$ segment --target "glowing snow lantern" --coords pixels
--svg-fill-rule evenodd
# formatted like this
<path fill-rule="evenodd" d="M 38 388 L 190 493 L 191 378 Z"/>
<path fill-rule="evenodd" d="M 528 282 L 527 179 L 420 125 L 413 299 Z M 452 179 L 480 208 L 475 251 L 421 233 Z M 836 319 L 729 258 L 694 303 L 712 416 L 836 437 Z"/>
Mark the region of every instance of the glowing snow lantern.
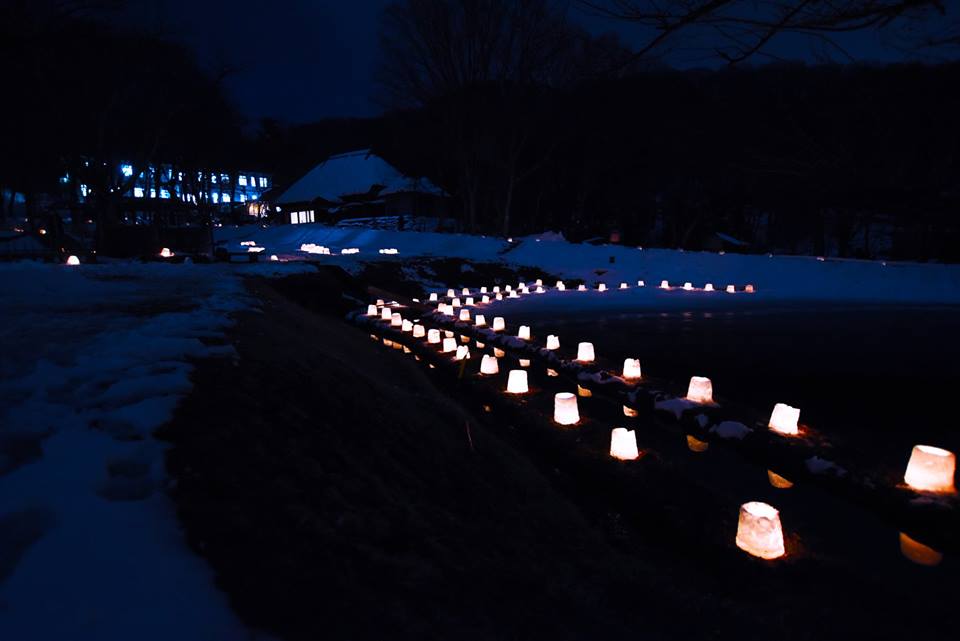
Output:
<path fill-rule="evenodd" d="M 494 356 L 498 358 L 502 358 L 506 355 L 505 354 L 504 350 L 495 347 L 494 350 Z"/>
<path fill-rule="evenodd" d="M 454 332 L 449 330 L 443 330 L 443 334 L 445 338 L 453 338 L 454 336 Z"/>
<path fill-rule="evenodd" d="M 726 292 L 729 293 L 735 293 L 735 286 L 733 285 L 728 285 L 726 288 Z"/>
<path fill-rule="evenodd" d="M 456 339 L 452 338 L 444 338 L 442 344 L 441 352 L 444 353 L 455 352 L 457 349 Z"/>
<path fill-rule="evenodd" d="M 704 287 L 704 291 L 708 292 L 712 292 L 715 291 L 713 286 L 712 283 L 706 283 Z"/>
<path fill-rule="evenodd" d="M 754 293 L 755 289 L 753 285 L 751 284 L 747 284 L 743 290 L 747 293 Z"/>
<path fill-rule="evenodd" d="M 381 311 L 381 320 L 388 321 L 390 321 L 392 317 L 392 314 L 389 308 L 384 307 Z"/>
<path fill-rule="evenodd" d="M 453 297 L 450 304 L 453 308 L 461 307 L 461 302 L 459 298 L 458 297 Z"/>
<path fill-rule="evenodd" d="M 432 292 L 431 294 L 430 292 L 429 300 L 430 302 L 434 302 L 438 301 L 438 295 L 436 292 Z"/>
<path fill-rule="evenodd" d="M 598 286 L 598 291 L 602 292 L 607 290 L 606 284 L 604 283 L 600 283 Z"/>
<path fill-rule="evenodd" d="M 686 399 L 698 403 L 712 403 L 712 383 L 710 379 L 705 377 L 693 376 L 690 380 Z"/>
<path fill-rule="evenodd" d="M 614 458 L 621 460 L 634 460 L 638 458 L 639 454 L 637 446 L 635 431 L 620 427 L 612 429 L 611 438 L 610 455 Z"/>
<path fill-rule="evenodd" d="M 478 314 L 475 318 L 475 325 L 479 327 L 485 326 L 486 324 L 485 318 L 483 314 Z"/>
<path fill-rule="evenodd" d="M 670 288 L 670 286 L 668 280 L 662 280 L 660 286 L 660 288 L 666 290 Z"/>
<path fill-rule="evenodd" d="M 424 337 L 425 333 L 425 326 L 417 324 L 413 326 L 413 337 L 420 338 Z"/>
<path fill-rule="evenodd" d="M 67 259 L 65 264 L 69 266 L 76 266 L 80 265 L 80 262 L 78 257 L 74 255 L 70 255 Z"/>
<path fill-rule="evenodd" d="M 780 434 L 793 436 L 799 434 L 798 423 L 800 412 L 800 408 L 795 408 L 783 403 L 777 403 L 774 408 L 770 419 L 768 425 L 771 430 Z"/>
<path fill-rule="evenodd" d="M 586 291 L 586 287 L 585 284 L 580 284 L 578 287 L 577 291 L 584 292 L 582 291 Z"/>
<path fill-rule="evenodd" d="M 623 413 L 625 417 L 638 417 L 638 411 L 625 405 L 623 405 Z"/>
<path fill-rule="evenodd" d="M 560 345 L 558 336 L 554 335 L 548 335 L 546 343 L 546 349 L 550 350 L 554 350 L 559 349 Z"/>
<path fill-rule="evenodd" d="M 956 466 L 956 459 L 954 454 L 948 450 L 926 445 L 917 445 L 913 449 L 904 478 L 908 486 L 916 490 L 955 493 L 954 477 Z"/>
<path fill-rule="evenodd" d="M 409 320 L 405 319 L 402 321 L 401 332 L 411 332 L 413 329 L 413 323 Z"/>
<path fill-rule="evenodd" d="M 377 306 L 374 304 L 369 304 L 367 310 L 367 316 L 377 316 L 379 312 Z"/>
<path fill-rule="evenodd" d="M 640 287 L 645 287 L 645 283 L 644 280 L 638 280 L 637 282 L 637 286 Z"/>
<path fill-rule="evenodd" d="M 686 437 L 688 448 L 692 451 L 697 453 L 701 453 L 707 451 L 709 447 L 709 443 L 701 440 L 692 435 L 687 434 Z"/>
<path fill-rule="evenodd" d="M 472 297 L 467 297 L 464 304 L 467 306 L 474 306 L 474 298 Z"/>
<path fill-rule="evenodd" d="M 167 247 L 163 247 L 160 252 L 160 257 L 165 258 L 169 258 L 173 256 L 174 255 L 172 251 L 168 248 Z"/>
<path fill-rule="evenodd" d="M 528 385 L 527 374 L 526 370 L 518 369 L 520 370 L 510 370 L 508 377 L 507 390 L 508 393 L 517 394 L 526 394 L 529 390 Z"/>
<path fill-rule="evenodd" d="M 559 374 L 556 370 L 548 368 L 546 372 L 549 377 L 557 377 L 560 375 Z"/>
<path fill-rule="evenodd" d="M 541 286 L 537 286 L 535 292 L 535 293 L 540 294 L 546 293 L 543 287 Z"/>
<path fill-rule="evenodd" d="M 578 346 L 577 356 L 576 360 L 582 363 L 589 363 L 594 361 L 595 356 L 593 343 L 589 342 L 580 342 Z"/>
<path fill-rule="evenodd" d="M 459 360 L 470 359 L 470 354 L 469 349 L 466 345 L 462 345 L 457 348 L 455 358 L 455 360 Z"/>
<path fill-rule="evenodd" d="M 578 395 L 585 398 L 592 397 L 592 392 L 590 389 L 582 387 L 583 386 L 578 385 L 577 391 Z"/>
<path fill-rule="evenodd" d="M 461 309 L 459 316 L 459 320 L 462 321 L 469 321 L 470 319 L 470 311 L 467 309 Z"/>
<path fill-rule="evenodd" d="M 542 279 L 538 279 L 540 278 L 536 279 L 535 284 L 537 286 L 542 286 L 543 284 L 543 283 Z"/>
<path fill-rule="evenodd" d="M 488 304 L 490 301 L 490 299 L 488 295 L 483 295 L 481 299 L 481 303 L 484 304 Z"/>
<path fill-rule="evenodd" d="M 641 378 L 641 369 L 639 359 L 628 358 L 624 360 L 623 367 L 623 378 L 628 379 L 636 379 Z"/>
<path fill-rule="evenodd" d="M 463 288 L 461 293 L 462 293 L 463 296 L 467 296 L 470 294 L 470 290 L 467 288 Z"/>
<path fill-rule="evenodd" d="M 270 257 L 270 261 L 274 262 L 279 261 L 279 259 L 277 255 L 273 254 Z"/>
<path fill-rule="evenodd" d="M 784 477 L 768 469 L 768 480 L 771 486 L 780 489 L 787 489 L 792 487 L 793 483 Z"/>
<path fill-rule="evenodd" d="M 763 502 L 754 501 L 743 504 L 740 509 L 736 543 L 739 548 L 754 556 L 769 560 L 781 557 L 785 554 L 783 534 L 778 510 Z"/>
<path fill-rule="evenodd" d="M 457 295 L 456 294 L 455 290 L 451 288 L 447 290 L 447 297 L 449 298 L 453 298 Z"/>
<path fill-rule="evenodd" d="M 625 282 L 621 282 L 619 288 L 622 289 L 628 289 L 629 287 L 627 283 Z"/>
<path fill-rule="evenodd" d="M 480 293 L 482 294 L 486 294 L 488 292 L 488 288 L 486 286 L 482 286 L 480 289 Z"/>
<path fill-rule="evenodd" d="M 401 327 L 403 323 L 403 319 L 399 313 L 393 313 L 391 316 L 391 327 Z"/>
<path fill-rule="evenodd" d="M 507 285 L 504 287 L 504 291 L 509 293 L 510 292 L 512 291 L 512 287 L 511 285 Z"/>
<path fill-rule="evenodd" d="M 500 293 L 501 289 L 500 286 L 494 286 L 492 291 L 494 292 L 492 293 Z"/>
<path fill-rule="evenodd" d="M 580 419 L 577 402 L 577 398 L 574 394 L 567 392 L 555 393 L 554 421 L 561 425 L 575 425 Z"/>
<path fill-rule="evenodd" d="M 503 300 L 503 296 L 502 293 L 496 293 L 495 297 L 497 301 L 501 301 Z"/>
<path fill-rule="evenodd" d="M 480 373 L 484 375 L 493 375 L 498 374 L 499 370 L 497 357 L 490 355 L 483 355 L 481 362 Z"/>
<path fill-rule="evenodd" d="M 518 284 L 518 288 L 521 289 L 523 289 L 527 287 L 525 282 L 524 281 L 520 281 Z"/>
<path fill-rule="evenodd" d="M 556 286 L 555 286 L 558 291 L 565 291 L 566 288 L 564 283 L 561 281 L 557 281 Z"/>
<path fill-rule="evenodd" d="M 530 366 L 531 361 L 528 359 L 518 359 L 520 367 L 527 368 Z"/>
<path fill-rule="evenodd" d="M 427 340 L 428 344 L 439 344 L 441 341 L 440 333 L 439 329 L 430 329 L 427 334 Z"/>
<path fill-rule="evenodd" d="M 511 290 L 513 291 L 510 291 L 508 298 L 519 298 L 519 296 L 516 290 Z"/>
<path fill-rule="evenodd" d="M 376 303 L 378 307 L 381 307 L 385 305 L 385 303 L 384 299 L 377 299 Z"/>
<path fill-rule="evenodd" d="M 920 565 L 929 566 L 938 566 L 944 558 L 942 553 L 913 539 L 905 533 L 900 532 L 899 536 L 900 540 L 900 546 L 903 556 L 909 560 Z"/>
<path fill-rule="evenodd" d="M 692 291 L 693 287 L 691 282 L 685 282 L 682 288 L 686 291 Z"/>
<path fill-rule="evenodd" d="M 518 332 L 518 338 L 525 340 L 530 340 L 531 335 L 529 326 L 521 325 Z"/>
<path fill-rule="evenodd" d="M 495 331 L 501 331 L 505 329 L 505 322 L 503 317 L 494 317 L 493 322 L 492 329 Z"/>

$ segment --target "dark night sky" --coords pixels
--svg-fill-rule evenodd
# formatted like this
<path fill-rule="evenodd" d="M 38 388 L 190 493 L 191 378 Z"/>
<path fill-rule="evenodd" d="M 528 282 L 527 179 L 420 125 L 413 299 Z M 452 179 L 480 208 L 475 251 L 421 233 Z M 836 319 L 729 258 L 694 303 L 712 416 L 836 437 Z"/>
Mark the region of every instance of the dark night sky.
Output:
<path fill-rule="evenodd" d="M 293 122 L 306 122 L 332 116 L 371 116 L 381 111 L 375 100 L 373 77 L 377 59 L 379 14 L 389 0 L 272 0 L 268 2 L 245 0 L 134 0 L 126 18 L 146 28 L 155 28 L 184 40 L 196 49 L 203 61 L 212 64 L 226 60 L 240 69 L 228 81 L 228 88 L 240 111 L 252 121 L 267 116 Z M 865 33 L 846 36 L 842 44 L 860 60 L 881 61 L 898 60 L 898 55 L 882 46 L 876 33 Z M 643 42 L 642 35 L 631 25 L 584 14 L 572 8 L 571 15 L 593 33 L 616 31 L 627 44 Z M 784 58 L 814 60 L 809 44 L 804 41 L 782 39 L 776 42 L 773 51 Z M 705 62 L 677 56 L 669 61 L 676 67 L 705 66 Z"/>

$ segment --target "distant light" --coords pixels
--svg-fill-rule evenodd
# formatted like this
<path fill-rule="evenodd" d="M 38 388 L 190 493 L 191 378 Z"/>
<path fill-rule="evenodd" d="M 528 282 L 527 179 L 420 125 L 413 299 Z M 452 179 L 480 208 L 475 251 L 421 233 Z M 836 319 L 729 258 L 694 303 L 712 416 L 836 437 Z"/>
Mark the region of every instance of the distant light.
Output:
<path fill-rule="evenodd" d="M 128 164 L 121 165 L 121 171 L 124 177 L 132 177 L 133 173 L 133 169 L 132 165 Z"/>
<path fill-rule="evenodd" d="M 731 284 L 726 287 L 726 292 L 729 293 L 735 293 L 735 286 Z"/>
<path fill-rule="evenodd" d="M 498 317 L 494 317 L 492 327 L 493 331 L 503 331 L 505 328 L 505 321 L 503 317 L 496 316 Z"/>
<path fill-rule="evenodd" d="M 704 287 L 704 291 L 711 292 L 715 291 L 712 283 L 706 283 Z"/>
<path fill-rule="evenodd" d="M 686 291 L 692 291 L 693 287 L 691 282 L 685 282 L 682 288 Z"/>
<path fill-rule="evenodd" d="M 636 410 L 625 405 L 623 405 L 622 409 L 625 417 L 637 417 L 639 413 Z"/>
<path fill-rule="evenodd" d="M 455 360 L 464 360 L 470 358 L 470 353 L 469 349 L 466 345 L 462 345 L 457 347 L 455 358 Z"/>
<path fill-rule="evenodd" d="M 485 316 L 481 314 L 477 314 L 475 318 L 475 326 L 480 327 L 482 327 L 486 325 Z"/>
<path fill-rule="evenodd" d="M 425 334 L 425 326 L 418 324 L 413 325 L 413 338 L 423 338 Z"/>

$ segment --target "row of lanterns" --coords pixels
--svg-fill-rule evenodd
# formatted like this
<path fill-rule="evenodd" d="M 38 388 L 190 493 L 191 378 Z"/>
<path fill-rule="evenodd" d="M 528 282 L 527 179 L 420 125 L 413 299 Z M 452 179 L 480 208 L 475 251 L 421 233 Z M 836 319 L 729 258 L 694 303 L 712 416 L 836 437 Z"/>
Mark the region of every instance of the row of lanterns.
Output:
<path fill-rule="evenodd" d="M 775 559 L 785 555 L 782 527 L 778 510 L 765 503 L 754 501 L 741 505 L 736 538 L 737 546 L 752 555 L 766 559 Z M 941 493 L 955 493 L 954 479 L 956 464 L 955 454 L 947 450 L 927 445 L 918 445 L 913 448 L 904 477 L 906 484 L 914 490 Z M 785 436 L 799 436 L 799 409 L 783 403 L 776 403 L 767 426 L 770 430 Z M 640 458 L 635 431 L 617 427 L 611 431 L 610 456 L 619 460 L 628 461 Z M 569 392 L 558 392 L 554 398 L 554 421 L 561 426 L 575 426 L 580 420 L 577 396 Z M 424 326 L 402 319 L 399 313 L 393 312 L 379 299 L 378 304 L 368 306 L 368 315 L 375 316 L 379 313 L 381 319 L 405 331 L 412 331 L 415 338 L 424 337 Z M 428 344 L 440 344 L 442 353 L 453 353 L 456 360 L 470 359 L 469 348 L 465 345 L 458 346 L 450 330 L 442 340 L 440 329 L 431 329 L 426 333 Z M 707 377 L 692 376 L 688 386 L 686 400 L 699 404 L 713 404 L 712 381 Z M 506 393 L 521 395 L 529 392 L 528 375 L 526 369 L 513 369 L 508 372 Z M 499 373 L 498 355 L 504 355 L 503 350 L 495 349 L 496 355 L 482 355 L 480 375 L 491 376 Z M 639 359 L 627 358 L 623 363 L 622 378 L 636 381 L 642 377 Z M 577 362 L 592 363 L 596 359 L 593 343 L 580 342 L 577 349 Z M 769 470 L 770 483 L 776 487 L 790 487 L 793 483 Z M 560 349 L 559 337 L 550 334 L 547 338 L 547 349 Z M 503 317 L 493 318 L 492 330 L 504 331 L 506 326 Z M 517 338 L 531 340 L 530 327 L 520 326 Z M 476 326 L 486 326 L 483 314 L 473 318 Z M 470 321 L 469 311 L 463 308 L 460 315 L 460 321 Z M 636 411 L 624 405 L 625 416 L 636 416 Z M 455 290 L 448 290 L 447 298 L 457 299 Z M 589 395 L 589 390 L 577 387 L 581 395 Z M 529 361 L 521 360 L 521 367 L 529 366 Z M 705 450 L 706 443 L 699 441 Z M 469 290 L 461 292 L 466 296 Z"/>
<path fill-rule="evenodd" d="M 481 298 L 481 303 L 485 304 L 492 300 L 502 300 L 506 298 L 514 298 L 531 293 L 531 289 L 526 283 L 521 281 L 515 289 L 512 285 L 487 287 L 479 287 L 478 294 Z M 673 290 L 713 292 L 718 291 L 712 283 L 707 283 L 701 288 L 695 287 L 692 282 L 686 282 L 681 286 L 671 285 L 669 281 L 664 279 L 657 288 L 664 290 Z M 461 306 L 461 301 L 455 289 L 447 289 L 446 298 L 451 299 L 451 306 L 456 307 Z M 466 298 L 465 305 L 470 306 L 475 304 L 469 288 L 462 288 L 460 295 Z M 537 279 L 533 286 L 533 293 L 543 294 L 546 290 L 541 279 Z M 563 281 L 557 281 L 554 287 L 555 291 L 566 291 L 567 287 Z M 756 293 L 755 285 L 747 284 L 741 289 L 745 293 Z M 440 293 L 432 292 L 429 296 L 429 302 L 440 302 Z M 738 293 L 736 285 L 729 284 L 723 289 L 727 293 Z M 607 283 L 599 283 L 596 291 L 603 292 L 608 291 Z M 623 290 L 632 288 L 627 282 L 621 282 L 618 289 Z M 579 284 L 576 291 L 588 291 L 587 285 Z M 645 280 L 637 280 L 636 287 L 646 287 Z M 453 314 L 437 309 L 442 313 Z"/>

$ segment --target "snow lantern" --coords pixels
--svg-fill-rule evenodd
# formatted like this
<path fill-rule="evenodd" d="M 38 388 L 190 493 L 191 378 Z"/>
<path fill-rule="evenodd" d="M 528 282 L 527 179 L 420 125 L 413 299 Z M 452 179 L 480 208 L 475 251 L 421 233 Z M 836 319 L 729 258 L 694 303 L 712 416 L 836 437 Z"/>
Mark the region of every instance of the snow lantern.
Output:
<path fill-rule="evenodd" d="M 740 509 L 738 528 L 736 536 L 736 545 L 741 549 L 752 555 L 765 559 L 774 559 L 784 556 L 785 552 L 782 528 L 778 511 L 768 504 L 756 501 L 743 503 Z"/>
<path fill-rule="evenodd" d="M 795 408 L 783 403 L 777 403 L 774 408 L 768 424 L 768 427 L 773 431 L 783 435 L 794 436 L 799 434 L 798 423 L 800 412 L 800 408 Z"/>
<path fill-rule="evenodd" d="M 580 419 L 577 402 L 577 398 L 573 393 L 565 392 L 555 393 L 554 416 L 554 421 L 561 425 L 575 425 Z"/>
<path fill-rule="evenodd" d="M 562 280 L 561 282 L 559 279 L 556 283 L 555 288 L 560 291 L 564 291 L 565 289 L 565 285 Z"/>
<path fill-rule="evenodd" d="M 439 329 L 429 329 L 427 336 L 427 340 L 428 344 L 439 344 L 441 341 L 440 333 Z"/>
<path fill-rule="evenodd" d="M 467 297 L 464 303 L 465 306 L 475 306 L 474 299 L 471 295 L 471 297 Z"/>
<path fill-rule="evenodd" d="M 481 362 L 480 373 L 486 375 L 493 375 L 498 374 L 499 370 L 497 357 L 490 355 L 483 355 Z"/>
<path fill-rule="evenodd" d="M 516 290 L 513 290 L 509 292 L 509 298 L 519 298 L 519 296 Z"/>
<path fill-rule="evenodd" d="M 635 431 L 620 427 L 612 429 L 611 436 L 610 455 L 614 458 L 621 460 L 634 460 L 638 458 L 639 454 L 637 446 Z"/>
<path fill-rule="evenodd" d="M 693 287 L 691 282 L 685 282 L 682 288 L 686 291 L 692 291 Z"/>
<path fill-rule="evenodd" d="M 442 344 L 442 353 L 456 352 L 457 347 L 456 340 L 453 338 L 444 338 Z"/>
<path fill-rule="evenodd" d="M 449 330 L 443 330 L 443 334 L 445 338 L 453 338 L 454 336 L 454 332 Z"/>
<path fill-rule="evenodd" d="M 398 313 L 393 313 L 391 316 L 391 327 L 402 327 L 403 321 L 402 316 Z"/>
<path fill-rule="evenodd" d="M 485 348 L 485 344 L 483 342 L 477 341 L 476 343 L 476 347 L 479 349 L 483 349 Z"/>
<path fill-rule="evenodd" d="M 67 259 L 65 264 L 69 266 L 76 266 L 80 265 L 80 263 L 79 258 L 75 255 L 70 255 Z"/>
<path fill-rule="evenodd" d="M 623 405 L 623 413 L 625 417 L 638 417 L 638 411 L 625 405 Z"/>
<path fill-rule="evenodd" d="M 525 340 L 530 340 L 530 330 L 529 326 L 521 325 L 518 332 L 518 337 Z"/>
<path fill-rule="evenodd" d="M 438 301 L 438 296 L 436 292 L 432 292 L 431 294 L 430 292 L 429 300 L 430 302 L 434 302 Z"/>
<path fill-rule="evenodd" d="M 916 445 L 913 449 L 904 477 L 907 485 L 916 490 L 955 493 L 954 477 L 956 466 L 956 458 L 953 452 L 936 447 L 924 445 Z"/>
<path fill-rule="evenodd" d="M 381 310 L 381 320 L 388 321 L 390 321 L 392 317 L 392 314 L 389 308 L 385 307 Z"/>
<path fill-rule="evenodd" d="M 470 312 L 469 310 L 464 308 L 460 310 L 459 316 L 459 320 L 462 321 L 469 321 L 470 319 Z"/>
<path fill-rule="evenodd" d="M 637 379 L 641 378 L 641 369 L 639 359 L 628 358 L 624 360 L 622 377 L 626 379 Z"/>
<path fill-rule="evenodd" d="M 500 293 L 501 289 L 499 286 L 494 286 L 492 291 L 494 292 L 492 293 Z"/>
<path fill-rule="evenodd" d="M 470 290 L 467 288 L 463 288 L 461 293 L 463 296 L 467 296 L 470 294 Z"/>
<path fill-rule="evenodd" d="M 548 335 L 546 343 L 546 349 L 550 350 L 554 350 L 559 349 L 560 345 L 558 336 L 554 335 Z"/>
<path fill-rule="evenodd" d="M 710 379 L 705 377 L 693 376 L 690 380 L 686 399 L 698 403 L 712 403 L 712 383 Z"/>
<path fill-rule="evenodd" d="M 747 284 L 743 290 L 747 293 L 754 293 L 755 289 L 753 285 L 751 284 Z"/>
<path fill-rule="evenodd" d="M 488 292 L 488 288 L 486 286 L 482 286 L 479 291 L 480 291 L 481 294 L 485 294 Z"/>
<path fill-rule="evenodd" d="M 160 257 L 165 258 L 171 258 L 174 254 L 169 248 L 165 247 L 163 247 L 160 252 Z"/>
<path fill-rule="evenodd" d="M 580 342 L 578 346 L 577 356 L 576 360 L 582 363 L 589 363 L 594 361 L 595 356 L 593 343 L 589 342 Z"/>
<path fill-rule="evenodd" d="M 519 365 L 524 368 L 528 368 L 532 362 L 528 359 L 524 359 L 520 358 L 522 359 L 518 359 Z"/>
<path fill-rule="evenodd" d="M 481 299 L 481 304 L 488 304 L 490 301 L 490 299 L 488 295 L 483 295 Z"/>
<path fill-rule="evenodd" d="M 369 304 L 367 310 L 367 316 L 377 316 L 378 314 L 378 309 L 376 305 L 372 304 Z"/>
<path fill-rule="evenodd" d="M 780 489 L 787 489 L 792 487 L 793 483 L 784 477 L 768 469 L 768 480 L 771 486 Z"/>
<path fill-rule="evenodd" d="M 607 290 L 606 284 L 604 283 L 600 283 L 598 286 L 598 291 L 602 292 Z"/>
<path fill-rule="evenodd" d="M 728 285 L 726 288 L 726 292 L 729 293 L 735 293 L 736 290 L 734 285 Z"/>
<path fill-rule="evenodd" d="M 411 332 L 413 329 L 413 323 L 407 319 L 402 320 L 401 332 Z"/>
<path fill-rule="evenodd" d="M 485 316 L 481 314 L 477 314 L 475 318 L 475 324 L 477 327 L 481 327 L 486 325 Z"/>
<path fill-rule="evenodd" d="M 586 291 L 586 287 L 585 284 L 580 284 L 578 287 L 577 291 L 584 292 L 582 291 Z"/>
<path fill-rule="evenodd" d="M 502 293 L 496 293 L 495 297 L 497 301 L 501 301 L 503 300 L 503 296 Z"/>
<path fill-rule="evenodd" d="M 714 287 L 712 283 L 706 283 L 704 287 L 704 291 L 708 292 L 712 292 L 715 291 Z"/>
<path fill-rule="evenodd" d="M 453 297 L 450 304 L 453 308 L 461 307 L 461 302 L 459 298 L 458 297 Z"/>
<path fill-rule="evenodd" d="M 638 280 L 637 283 L 637 287 L 645 287 L 645 281 L 643 280 Z"/>
<path fill-rule="evenodd" d="M 524 394 L 529 391 L 528 384 L 527 374 L 526 370 L 520 369 L 513 370 L 510 370 L 508 377 L 507 390 L 508 393 L 517 394 Z"/>
<path fill-rule="evenodd" d="M 451 288 L 447 290 L 447 298 L 453 298 L 457 295 L 456 294 L 455 290 Z"/>
<path fill-rule="evenodd" d="M 541 286 L 537 286 L 535 292 L 535 293 L 540 294 L 546 293 L 543 287 Z"/>
<path fill-rule="evenodd" d="M 469 343 L 470 341 L 470 337 L 467 335 L 460 335 L 460 339 L 462 343 Z"/>
<path fill-rule="evenodd" d="M 274 261 L 273 262 L 279 261 L 279 259 L 277 255 L 273 254 L 270 257 L 270 261 Z"/>
<path fill-rule="evenodd" d="M 660 286 L 661 289 L 668 290 L 670 287 L 668 280 L 662 280 Z"/>
<path fill-rule="evenodd" d="M 621 282 L 619 287 L 621 290 L 630 288 L 626 282 Z"/>
<path fill-rule="evenodd" d="M 536 278 L 535 285 L 538 286 L 542 286 L 543 284 L 543 283 L 542 279 L 538 278 L 537 280 Z"/>
<path fill-rule="evenodd" d="M 518 284 L 518 289 L 525 289 L 527 286 L 525 282 L 524 281 L 520 281 Z"/>
<path fill-rule="evenodd" d="M 455 360 L 459 360 L 470 359 L 470 354 L 469 349 L 466 345 L 462 345 L 457 347 L 455 356 Z"/>
<path fill-rule="evenodd" d="M 385 305 L 385 303 L 384 299 L 377 299 L 376 303 L 378 307 L 381 307 Z"/>
<path fill-rule="evenodd" d="M 413 325 L 413 337 L 420 338 L 424 337 L 425 333 L 425 326 L 418 324 Z"/>
<path fill-rule="evenodd" d="M 709 443 L 701 440 L 692 435 L 688 434 L 686 437 L 688 448 L 692 451 L 697 453 L 701 453 L 707 451 L 709 447 Z"/>
<path fill-rule="evenodd" d="M 917 564 L 927 566 L 936 566 L 940 564 L 944 558 L 942 553 L 928 546 L 923 544 L 901 531 L 899 535 L 901 552 L 905 558 Z"/>

